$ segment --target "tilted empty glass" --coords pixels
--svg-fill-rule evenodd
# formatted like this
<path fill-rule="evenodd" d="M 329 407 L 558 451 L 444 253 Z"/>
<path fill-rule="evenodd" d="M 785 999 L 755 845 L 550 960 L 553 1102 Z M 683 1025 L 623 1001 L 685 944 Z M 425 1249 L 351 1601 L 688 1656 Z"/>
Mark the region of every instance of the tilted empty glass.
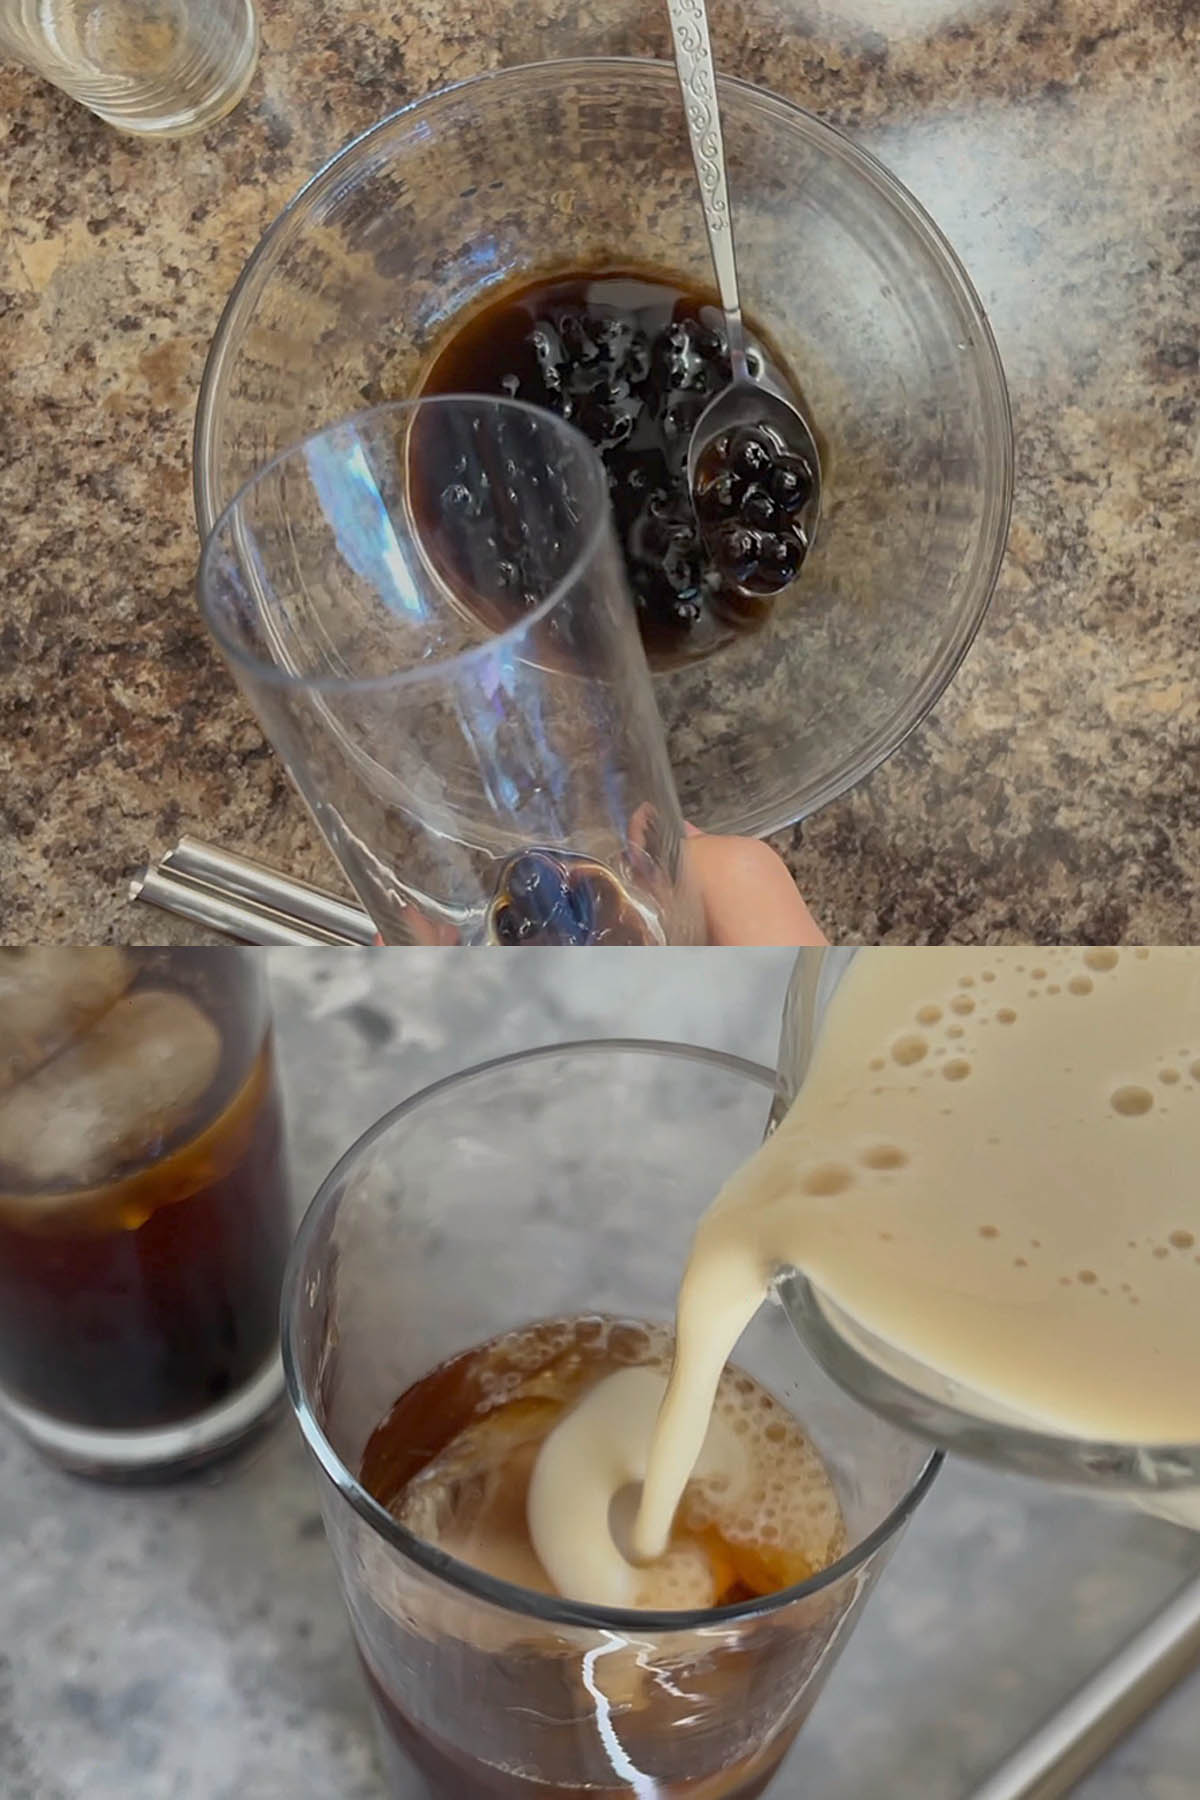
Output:
<path fill-rule="evenodd" d="M 641 943 L 702 941 L 701 913 L 684 868 L 680 811 L 637 624 L 611 526 L 604 469 L 587 440 L 551 415 L 508 401 L 454 397 L 377 408 L 310 438 L 256 475 L 217 523 L 200 564 L 200 601 L 217 643 L 387 943 Z"/>

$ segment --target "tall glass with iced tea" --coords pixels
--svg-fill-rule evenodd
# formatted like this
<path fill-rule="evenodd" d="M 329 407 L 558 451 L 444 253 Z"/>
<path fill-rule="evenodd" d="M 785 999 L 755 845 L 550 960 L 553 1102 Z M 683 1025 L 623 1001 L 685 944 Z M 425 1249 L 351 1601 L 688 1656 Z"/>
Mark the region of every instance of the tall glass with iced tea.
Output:
<path fill-rule="evenodd" d="M 279 1288 L 290 1234 L 289 1195 L 265 985 L 253 953 L 229 949 L 127 950 L 95 948 L 0 951 L 0 1406 L 49 1456 L 82 1472 L 118 1476 L 186 1467 L 228 1448 L 266 1416 L 282 1391 L 275 1340 Z"/>
<path fill-rule="evenodd" d="M 670 1355 L 674 1300 L 692 1231 L 718 1186 L 761 1142 L 774 1093 L 770 1073 L 739 1060 L 677 1046 L 601 1042 L 530 1052 L 443 1081 L 381 1119 L 329 1176 L 300 1229 L 284 1285 L 284 1357 L 292 1403 L 320 1470 L 323 1512 L 373 1703 L 391 1789 L 398 1796 L 491 1800 L 752 1800 L 770 1787 L 800 1732 L 789 1795 L 803 1790 L 803 1722 L 938 1458 L 849 1400 L 803 1357 L 779 1308 L 763 1308 L 726 1371 L 716 1405 L 741 1467 L 729 1489 L 716 1477 L 688 1485 L 667 1557 L 641 1571 L 625 1607 L 563 1597 L 578 1569 L 559 1582 L 540 1558 L 531 1489 L 548 1438 L 615 1379 L 633 1397 L 661 1376 Z"/>

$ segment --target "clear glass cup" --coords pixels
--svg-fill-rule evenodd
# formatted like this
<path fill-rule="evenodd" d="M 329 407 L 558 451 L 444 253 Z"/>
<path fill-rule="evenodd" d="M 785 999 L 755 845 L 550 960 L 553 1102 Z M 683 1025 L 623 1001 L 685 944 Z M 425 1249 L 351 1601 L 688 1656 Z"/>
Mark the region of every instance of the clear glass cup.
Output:
<path fill-rule="evenodd" d="M 1012 430 L 1001 364 L 978 295 L 937 226 L 890 172 L 833 128 L 762 88 L 725 78 L 720 95 L 744 308 L 798 382 L 823 444 L 822 524 L 800 580 L 764 624 L 696 663 L 658 672 L 653 681 L 685 817 L 706 830 L 767 834 L 833 801 L 889 756 L 932 707 L 966 653 L 988 605 L 1006 541 L 1013 474 Z M 197 415 L 194 461 L 197 516 L 205 533 L 245 480 L 277 452 L 364 404 L 413 396 L 448 332 L 507 285 L 569 270 L 656 267 L 711 293 L 711 267 L 673 63 L 587 58 L 491 72 L 405 107 L 346 147 L 294 199 L 261 240 L 232 294 L 210 350 Z"/>
<path fill-rule="evenodd" d="M 611 526 L 604 469 L 588 442 L 552 415 L 511 402 L 455 397 L 374 409 L 312 438 L 265 467 L 240 493 L 207 540 L 198 586 L 205 616 L 236 677 L 386 943 L 617 944 L 703 941 L 701 915 L 682 860 L 682 822 L 650 679 Z"/>
<path fill-rule="evenodd" d="M 1082 1487 L 1194 1528 L 1200 1528 L 1200 1446 L 1097 1443 L 1045 1430 L 880 1339 L 799 1274 L 780 1282 L 779 1296 L 803 1344 L 835 1381 L 876 1413 L 946 1449 L 1012 1472 Z M 773 1116 L 777 1122 L 803 1085 L 824 1012 L 852 959 L 874 954 L 869 950 L 799 951 L 786 998 L 778 1067 L 778 1093 Z M 915 948 L 905 954 L 936 958 L 937 949 Z"/>
<path fill-rule="evenodd" d="M 0 1410 L 52 1459 L 81 1473 L 118 1478 L 184 1469 L 225 1451 L 258 1426 L 283 1397 L 277 1338 L 278 1299 L 291 1230 L 290 1198 L 263 969 L 251 953 L 232 949 L 134 951 L 97 949 L 0 950 Z"/>
<path fill-rule="evenodd" d="M 416 1539 L 366 1492 L 357 1478 L 365 1443 L 398 1395 L 448 1357 L 532 1320 L 598 1312 L 668 1322 L 695 1221 L 721 1181 L 761 1141 L 774 1089 L 770 1072 L 736 1058 L 670 1044 L 613 1041 L 566 1045 L 509 1057 L 443 1080 L 387 1114 L 339 1161 L 304 1218 L 284 1282 L 283 1343 L 289 1393 L 319 1472 L 321 1507 L 374 1704 L 391 1793 L 412 1796 L 414 1774 L 437 1800 L 530 1795 L 656 1796 L 658 1800 L 749 1800 L 769 1785 L 939 1460 L 914 1440 L 854 1405 L 802 1354 L 780 1309 L 766 1305 L 738 1348 L 737 1362 L 778 1396 L 808 1431 L 832 1475 L 850 1544 L 841 1560 L 810 1581 L 754 1602 L 706 1612 L 657 1614 L 614 1610 L 550 1599 L 480 1573 Z"/>
<path fill-rule="evenodd" d="M 259 50 L 259 22 L 254 0 L 0 0 L 0 52 L 21 61 L 120 131 L 144 137 L 177 137 L 201 130 L 223 117 L 240 101 L 254 73 Z"/>

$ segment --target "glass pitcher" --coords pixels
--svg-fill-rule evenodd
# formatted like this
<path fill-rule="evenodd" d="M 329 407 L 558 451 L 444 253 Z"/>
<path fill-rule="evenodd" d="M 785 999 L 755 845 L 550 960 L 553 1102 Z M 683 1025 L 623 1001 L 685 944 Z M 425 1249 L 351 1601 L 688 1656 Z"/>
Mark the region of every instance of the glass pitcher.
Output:
<path fill-rule="evenodd" d="M 881 1340 L 798 1273 L 786 1276 L 778 1285 L 778 1296 L 804 1346 L 839 1385 L 878 1414 L 945 1448 L 1005 1470 L 1081 1487 L 1200 1530 L 1200 1446 L 1093 1442 L 1056 1433 Z M 771 1128 L 778 1124 L 805 1081 L 826 1010 L 852 959 L 871 950 L 800 950 L 785 1000 Z M 937 954 L 913 949 L 912 955 Z"/>

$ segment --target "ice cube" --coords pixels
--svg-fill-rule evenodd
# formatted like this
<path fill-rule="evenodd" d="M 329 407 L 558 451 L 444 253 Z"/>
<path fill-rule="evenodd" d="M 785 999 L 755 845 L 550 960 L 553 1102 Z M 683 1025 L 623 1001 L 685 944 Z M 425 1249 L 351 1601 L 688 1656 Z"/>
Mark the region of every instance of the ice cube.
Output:
<path fill-rule="evenodd" d="M 42 1065 L 107 1010 L 131 984 L 137 972 L 135 961 L 120 949 L 31 948 L 0 951 L 0 1093 Z"/>
<path fill-rule="evenodd" d="M 90 1187 L 180 1126 L 215 1078 L 222 1042 L 216 1026 L 193 1001 L 175 992 L 145 989 L 120 998 L 73 1044 L 0 1098 L 0 1163 L 15 1172 L 23 1186 L 63 1190 Z M 53 1206 L 53 1194 L 22 1199 L 23 1209 Z"/>

